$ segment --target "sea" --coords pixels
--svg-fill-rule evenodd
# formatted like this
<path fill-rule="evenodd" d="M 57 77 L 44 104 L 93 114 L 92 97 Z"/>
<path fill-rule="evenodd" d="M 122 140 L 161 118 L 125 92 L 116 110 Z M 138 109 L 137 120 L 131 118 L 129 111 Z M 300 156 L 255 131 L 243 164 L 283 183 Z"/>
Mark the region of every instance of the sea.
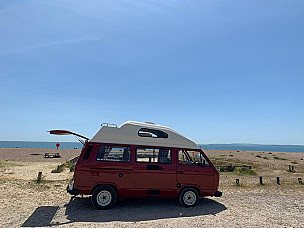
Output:
<path fill-rule="evenodd" d="M 218 150 L 229 150 L 250 151 L 258 151 L 281 152 L 304 152 L 304 145 L 274 145 L 252 144 L 240 144 L 235 143 L 231 144 L 197 144 L 203 149 L 213 150 L 211 149 Z M 36 148 L 55 149 L 57 143 L 60 143 L 59 149 L 81 149 L 83 145 L 79 142 L 40 142 L 22 141 L 0 141 L 0 148 Z"/>

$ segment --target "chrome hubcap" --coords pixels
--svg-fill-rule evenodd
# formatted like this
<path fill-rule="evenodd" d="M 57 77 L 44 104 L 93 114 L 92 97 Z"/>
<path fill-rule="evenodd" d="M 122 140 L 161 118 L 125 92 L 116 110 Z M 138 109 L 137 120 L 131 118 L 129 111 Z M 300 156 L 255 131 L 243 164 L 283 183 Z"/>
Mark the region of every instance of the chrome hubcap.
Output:
<path fill-rule="evenodd" d="M 111 193 L 109 191 L 103 190 L 104 191 L 100 191 L 97 196 L 97 203 L 102 206 L 106 206 L 109 205 L 112 199 Z"/>
<path fill-rule="evenodd" d="M 196 197 L 197 198 L 195 193 L 191 191 L 188 191 L 184 194 L 183 199 L 184 203 L 189 206 L 192 205 L 194 205 L 196 201 Z"/>

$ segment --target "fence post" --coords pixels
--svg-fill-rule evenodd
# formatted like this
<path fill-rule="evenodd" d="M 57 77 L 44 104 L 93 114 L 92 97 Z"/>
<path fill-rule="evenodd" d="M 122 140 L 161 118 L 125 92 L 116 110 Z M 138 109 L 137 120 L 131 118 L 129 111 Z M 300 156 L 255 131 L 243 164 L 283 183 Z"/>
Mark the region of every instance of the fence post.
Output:
<path fill-rule="evenodd" d="M 42 175 L 42 172 L 39 172 L 38 175 L 37 179 L 37 183 L 40 183 Z"/>
<path fill-rule="evenodd" d="M 280 177 L 277 177 L 277 184 L 280 185 Z"/>
<path fill-rule="evenodd" d="M 262 176 L 259 177 L 260 183 L 260 185 L 264 185 L 263 184 Z"/>

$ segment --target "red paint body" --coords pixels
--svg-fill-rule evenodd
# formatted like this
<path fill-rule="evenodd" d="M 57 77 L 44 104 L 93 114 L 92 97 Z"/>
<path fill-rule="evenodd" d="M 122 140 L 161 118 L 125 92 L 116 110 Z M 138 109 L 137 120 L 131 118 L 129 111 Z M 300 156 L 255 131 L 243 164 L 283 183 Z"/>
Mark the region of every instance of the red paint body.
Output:
<path fill-rule="evenodd" d="M 180 148 L 165 148 L 171 150 L 172 158 L 171 164 L 162 164 L 152 163 L 162 168 L 159 170 L 148 170 L 147 165 L 152 164 L 147 162 L 136 162 L 136 148 L 141 147 L 160 149 L 164 147 L 158 147 L 131 145 L 93 143 L 89 142 L 84 146 L 75 168 L 74 179 L 74 188 L 79 190 L 79 194 L 91 194 L 96 187 L 102 185 L 110 185 L 117 189 L 119 197 L 178 197 L 179 191 L 185 187 L 195 187 L 202 196 L 212 196 L 216 193 L 219 182 L 219 174 L 202 150 L 198 149 L 197 150 L 191 149 L 191 151 L 199 151 L 204 158 L 208 161 L 209 166 L 188 166 L 179 164 L 178 159 L 178 152 Z M 121 146 L 126 146 L 131 147 L 131 155 L 130 162 L 121 162 L 99 161 L 96 159 L 100 145 Z M 93 149 L 88 159 L 82 159 L 89 145 L 93 145 Z M 157 194 L 148 194 L 150 190 L 157 191 Z M 188 148 L 181 148 L 186 150 Z"/>

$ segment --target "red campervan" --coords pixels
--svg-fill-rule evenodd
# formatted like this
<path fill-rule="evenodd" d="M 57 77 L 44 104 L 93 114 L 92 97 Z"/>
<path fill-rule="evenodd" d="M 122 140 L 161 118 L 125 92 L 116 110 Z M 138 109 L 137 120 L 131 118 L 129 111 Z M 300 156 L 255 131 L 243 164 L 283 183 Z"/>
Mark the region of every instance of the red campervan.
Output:
<path fill-rule="evenodd" d="M 101 128 L 91 140 L 75 133 L 63 130 L 53 130 L 49 133 L 58 135 L 69 134 L 86 139 L 85 143 L 75 168 L 74 179 L 67 189 L 68 192 L 73 195 L 84 194 L 92 195 L 92 204 L 98 209 L 107 209 L 113 207 L 118 197 L 176 197 L 182 205 L 188 207 L 197 204 L 200 196 L 214 196 L 218 197 L 223 194 L 218 190 L 219 186 L 219 174 L 211 162 L 200 148 L 192 141 L 170 128 L 150 123 L 127 121 L 119 127 L 109 124 L 103 124 Z"/>

